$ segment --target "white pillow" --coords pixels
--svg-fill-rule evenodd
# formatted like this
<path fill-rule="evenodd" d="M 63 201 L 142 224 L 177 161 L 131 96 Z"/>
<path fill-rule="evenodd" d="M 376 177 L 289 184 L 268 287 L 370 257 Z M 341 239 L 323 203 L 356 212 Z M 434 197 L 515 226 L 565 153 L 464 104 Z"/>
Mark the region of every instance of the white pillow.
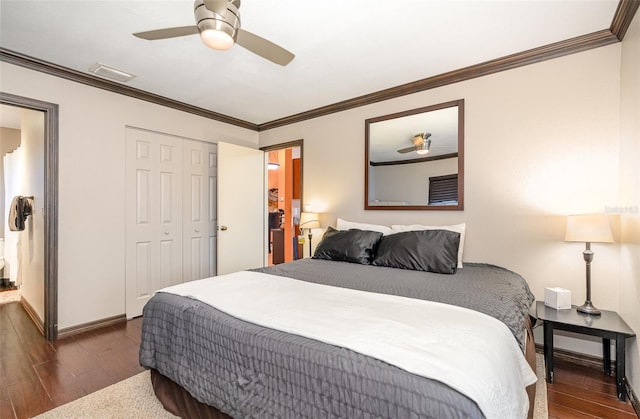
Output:
<path fill-rule="evenodd" d="M 436 226 L 414 225 L 392 225 L 391 228 L 394 233 L 409 231 L 434 230 L 445 230 L 452 231 L 460 233 L 460 239 L 458 251 L 458 269 L 463 269 L 463 263 L 462 261 L 463 257 L 463 251 L 465 235 L 466 223 L 461 223 L 461 224 L 445 226 Z"/>
<path fill-rule="evenodd" d="M 354 222 L 347 221 L 338 217 L 336 227 L 337 230 L 347 230 L 352 229 L 365 230 L 379 232 L 385 235 L 393 234 L 394 232 L 391 228 L 387 226 L 371 224 Z"/>

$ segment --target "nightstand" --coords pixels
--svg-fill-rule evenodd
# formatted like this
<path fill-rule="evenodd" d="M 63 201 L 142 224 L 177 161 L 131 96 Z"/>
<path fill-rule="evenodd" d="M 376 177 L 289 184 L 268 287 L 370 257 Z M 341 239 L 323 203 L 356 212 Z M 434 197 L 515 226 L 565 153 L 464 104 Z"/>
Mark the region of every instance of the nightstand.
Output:
<path fill-rule="evenodd" d="M 601 310 L 602 314 L 598 316 L 588 315 L 577 311 L 574 305 L 571 309 L 559 310 L 545 306 L 543 301 L 536 301 L 537 318 L 544 322 L 544 355 L 546 366 L 546 382 L 553 383 L 553 330 L 563 330 L 583 334 L 601 337 L 603 342 L 603 365 L 605 373 L 610 374 L 611 368 L 610 340 L 615 340 L 616 356 L 616 364 L 615 375 L 617 395 L 618 399 L 622 401 L 626 400 L 625 378 L 625 339 L 635 336 L 634 332 L 615 311 Z"/>

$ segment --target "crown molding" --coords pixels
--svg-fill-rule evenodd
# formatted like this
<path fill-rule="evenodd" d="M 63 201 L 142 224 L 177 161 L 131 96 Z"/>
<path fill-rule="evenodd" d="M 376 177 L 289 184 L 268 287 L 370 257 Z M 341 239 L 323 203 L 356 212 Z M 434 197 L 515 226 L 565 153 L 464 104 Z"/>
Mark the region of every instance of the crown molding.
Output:
<path fill-rule="evenodd" d="M 500 72 L 583 51 L 619 42 L 619 38 L 607 29 L 517 53 L 416 81 L 361 96 L 268 122 L 259 125 L 259 130 L 262 131 L 358 107 L 407 95 Z"/>
<path fill-rule="evenodd" d="M 256 131 L 258 131 L 258 125 L 250 122 L 228 116 L 154 94 L 104 79 L 45 61 L 4 48 L 0 47 L 0 60 L 12 64 L 69 80 L 90 86 L 164 106 L 236 126 Z"/>
<path fill-rule="evenodd" d="M 620 0 L 613 18 L 610 28 L 532 49 L 412 82 L 357 97 L 264 123 L 257 124 L 228 116 L 100 78 L 0 47 L 0 60 L 13 64 L 98 88 L 128 96 L 255 131 L 263 131 L 395 98 L 516 68 L 608 45 L 622 41 L 631 22 L 640 5 L 640 0 Z"/>
<path fill-rule="evenodd" d="M 298 122 L 402 96 L 499 72 L 604 46 L 622 41 L 640 5 L 640 0 L 620 0 L 613 18 L 610 29 L 603 30 L 514 54 L 420 80 L 336 103 L 257 125 L 259 132 Z"/>
<path fill-rule="evenodd" d="M 418 163 L 440 160 L 454 158 L 458 158 L 458 151 L 453 153 L 443 154 L 434 156 L 424 157 L 411 159 L 390 161 L 378 162 L 374 162 L 370 161 L 369 164 L 371 166 L 385 166 L 400 165 Z"/>
<path fill-rule="evenodd" d="M 633 19 L 635 14 L 640 6 L 640 0 L 620 0 L 617 7 L 610 29 L 613 34 L 621 41 L 622 41 Z"/>

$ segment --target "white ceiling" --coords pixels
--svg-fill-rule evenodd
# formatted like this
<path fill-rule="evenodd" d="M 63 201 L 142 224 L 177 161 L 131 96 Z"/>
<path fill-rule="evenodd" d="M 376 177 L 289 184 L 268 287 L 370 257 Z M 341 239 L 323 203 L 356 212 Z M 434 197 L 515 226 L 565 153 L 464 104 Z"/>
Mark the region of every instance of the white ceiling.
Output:
<path fill-rule="evenodd" d="M 0 45 L 4 48 L 83 72 L 96 62 L 135 74 L 129 86 L 249 122 L 259 124 L 525 50 L 609 28 L 619 0 L 471 0 L 467 1 L 445 0 L 324 0 L 320 1 L 242 0 L 242 28 L 282 45 L 295 54 L 295 58 L 286 68 L 273 64 L 237 46 L 226 52 L 210 50 L 195 36 L 147 42 L 132 36 L 133 32 L 194 24 L 192 0 L 145 1 L 25 0 L 0 0 Z"/>
<path fill-rule="evenodd" d="M 429 111 L 387 120 L 369 123 L 369 161 L 376 163 L 409 160 L 427 157 L 434 157 L 458 152 L 458 106 Z M 422 155 L 412 152 L 402 154 L 397 151 L 413 146 L 412 140 L 415 134 L 430 133 L 431 146 L 428 154 Z"/>

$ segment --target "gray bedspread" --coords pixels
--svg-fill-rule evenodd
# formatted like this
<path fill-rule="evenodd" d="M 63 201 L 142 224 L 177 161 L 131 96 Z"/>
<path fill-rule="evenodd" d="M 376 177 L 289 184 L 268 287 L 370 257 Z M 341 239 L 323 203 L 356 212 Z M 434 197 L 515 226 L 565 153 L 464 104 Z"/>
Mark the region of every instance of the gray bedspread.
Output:
<path fill-rule="evenodd" d="M 453 275 L 424 272 L 312 259 L 303 259 L 294 262 L 254 270 L 276 275 L 323 284 L 445 303 L 475 310 L 499 319 L 509 327 L 524 353 L 525 335 L 525 324 L 529 309 L 535 298 L 524 279 L 519 275 L 503 268 L 487 264 L 467 263 Z"/>
<path fill-rule="evenodd" d="M 349 350 L 302 337 L 266 328 L 237 319 L 196 300 L 165 293 L 157 293 L 144 308 L 140 362 L 143 367 L 155 369 L 188 390 L 193 397 L 237 418 L 480 418 L 484 417 L 474 401 L 440 382 L 411 374 L 396 367 Z M 467 264 L 453 276 L 309 259 L 258 270 L 264 272 L 319 283 L 443 302 L 474 309 L 498 318 L 508 325 L 521 345 L 524 341 L 525 319 L 533 297 L 526 283 L 520 276 L 501 268 L 489 265 Z"/>

